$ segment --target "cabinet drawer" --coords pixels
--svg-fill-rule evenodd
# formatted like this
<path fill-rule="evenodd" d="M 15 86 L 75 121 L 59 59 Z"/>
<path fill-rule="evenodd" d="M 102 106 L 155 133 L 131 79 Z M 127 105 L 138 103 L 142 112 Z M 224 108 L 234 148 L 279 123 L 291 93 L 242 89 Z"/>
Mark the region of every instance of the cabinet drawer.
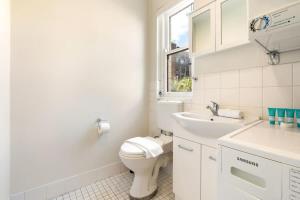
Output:
<path fill-rule="evenodd" d="M 186 200 L 200 200 L 200 175 L 201 149 L 201 145 L 187 140 L 175 137 L 173 139 L 173 190 L 177 199 Z"/>

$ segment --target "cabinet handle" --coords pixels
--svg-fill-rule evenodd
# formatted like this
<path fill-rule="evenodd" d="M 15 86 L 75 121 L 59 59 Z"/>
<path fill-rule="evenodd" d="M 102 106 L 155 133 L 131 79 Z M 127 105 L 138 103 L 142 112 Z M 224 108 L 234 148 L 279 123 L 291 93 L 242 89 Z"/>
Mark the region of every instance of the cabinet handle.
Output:
<path fill-rule="evenodd" d="M 212 156 L 209 156 L 209 159 L 213 161 L 216 161 L 216 158 Z"/>
<path fill-rule="evenodd" d="M 193 149 L 185 147 L 181 145 L 178 145 L 178 147 L 184 150 L 192 152 L 195 151 Z"/>

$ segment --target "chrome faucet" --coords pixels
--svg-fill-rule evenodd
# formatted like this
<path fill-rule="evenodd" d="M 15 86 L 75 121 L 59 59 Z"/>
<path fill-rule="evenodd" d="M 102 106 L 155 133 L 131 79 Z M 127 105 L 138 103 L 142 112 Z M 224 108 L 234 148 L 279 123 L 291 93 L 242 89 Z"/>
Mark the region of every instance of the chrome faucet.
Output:
<path fill-rule="evenodd" d="M 210 110 L 213 114 L 214 116 L 218 116 L 219 106 L 219 104 L 215 102 L 211 101 L 212 102 L 212 106 L 207 106 L 206 108 Z"/>

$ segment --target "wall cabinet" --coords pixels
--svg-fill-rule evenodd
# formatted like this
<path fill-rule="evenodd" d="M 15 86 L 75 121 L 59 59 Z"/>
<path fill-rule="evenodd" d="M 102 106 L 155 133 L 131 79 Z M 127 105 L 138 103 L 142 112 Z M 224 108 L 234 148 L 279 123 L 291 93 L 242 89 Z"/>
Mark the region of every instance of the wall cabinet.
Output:
<path fill-rule="evenodd" d="M 250 19 L 257 16 L 275 9 L 277 9 L 287 4 L 295 2 L 298 0 L 224 0 L 195 0 L 194 5 L 194 11 L 190 17 L 190 46 L 192 57 L 196 58 L 200 56 L 217 52 L 249 43 L 249 35 L 248 26 Z"/>
<path fill-rule="evenodd" d="M 248 4 L 248 0 L 217 0 L 215 1 L 205 1 L 209 4 L 193 12 L 190 17 L 190 37 L 192 38 L 190 44 L 190 49 L 192 49 L 192 56 L 196 57 L 219 51 L 237 46 L 248 43 L 248 23 L 249 19 Z M 196 1 L 197 8 L 200 3 Z"/>
<path fill-rule="evenodd" d="M 213 148 L 198 143 L 192 142 L 188 140 L 177 137 L 173 137 L 173 189 L 175 194 L 176 200 L 216 200 L 217 190 L 217 165 L 216 158 L 217 150 Z"/>

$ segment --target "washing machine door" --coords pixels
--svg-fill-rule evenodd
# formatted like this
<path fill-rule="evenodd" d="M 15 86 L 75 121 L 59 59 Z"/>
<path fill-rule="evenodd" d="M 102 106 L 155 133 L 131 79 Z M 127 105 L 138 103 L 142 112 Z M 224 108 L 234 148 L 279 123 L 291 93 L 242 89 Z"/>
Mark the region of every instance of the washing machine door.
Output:
<path fill-rule="evenodd" d="M 277 162 L 273 161 L 257 156 L 256 156 L 225 147 L 221 147 L 221 166 L 219 169 L 219 179 L 219 200 L 281 200 L 282 194 L 282 177 L 283 169 L 282 164 Z"/>

